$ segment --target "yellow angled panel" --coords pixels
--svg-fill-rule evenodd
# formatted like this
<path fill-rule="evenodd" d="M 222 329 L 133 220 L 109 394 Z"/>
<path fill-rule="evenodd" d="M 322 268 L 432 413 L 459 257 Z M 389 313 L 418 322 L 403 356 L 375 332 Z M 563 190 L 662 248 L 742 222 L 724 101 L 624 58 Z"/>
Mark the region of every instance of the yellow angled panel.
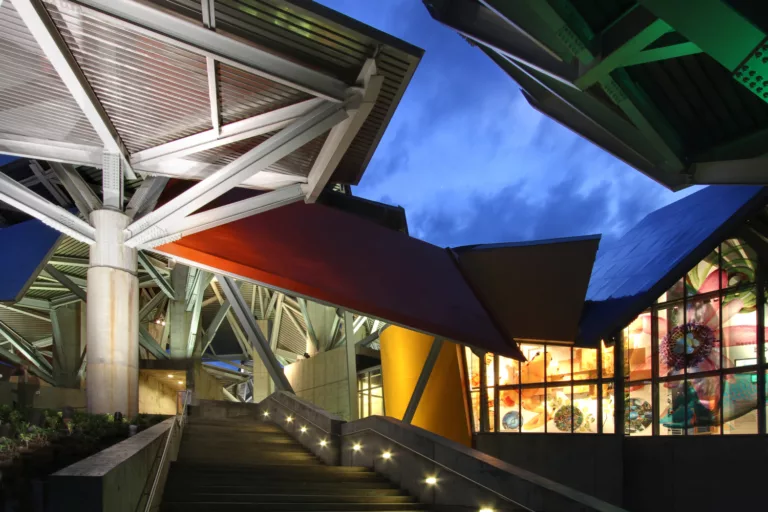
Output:
<path fill-rule="evenodd" d="M 459 345 L 446 341 L 442 348 L 412 422 L 414 425 L 470 447 L 471 435 L 461 373 Z M 432 344 L 433 337 L 396 326 L 390 326 L 382 332 L 380 340 L 386 414 L 397 419 L 402 419 L 415 386 Z"/>

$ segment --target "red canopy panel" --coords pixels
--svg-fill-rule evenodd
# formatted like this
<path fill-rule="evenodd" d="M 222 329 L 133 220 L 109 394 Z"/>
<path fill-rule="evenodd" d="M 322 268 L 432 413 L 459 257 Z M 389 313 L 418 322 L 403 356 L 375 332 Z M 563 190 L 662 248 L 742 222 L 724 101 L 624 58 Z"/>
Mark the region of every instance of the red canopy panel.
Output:
<path fill-rule="evenodd" d="M 362 218 L 319 204 L 295 203 L 186 237 L 155 249 L 164 254 L 221 272 L 362 313 L 396 324 L 511 357 L 523 358 L 514 341 L 505 339 L 468 285 L 448 251 L 381 226 Z M 217 205 L 242 198 L 244 190 L 236 190 Z M 170 187 L 176 196 L 179 187 Z"/>

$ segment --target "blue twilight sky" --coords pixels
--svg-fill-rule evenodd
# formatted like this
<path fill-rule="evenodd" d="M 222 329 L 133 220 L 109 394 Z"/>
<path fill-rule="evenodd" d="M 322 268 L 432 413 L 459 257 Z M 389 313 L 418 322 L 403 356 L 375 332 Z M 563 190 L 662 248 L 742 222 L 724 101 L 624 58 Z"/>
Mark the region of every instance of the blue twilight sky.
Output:
<path fill-rule="evenodd" d="M 355 195 L 405 207 L 411 235 L 441 246 L 526 240 L 599 233 L 615 238 L 649 212 L 692 192 L 691 188 L 676 195 L 530 107 L 514 82 L 478 49 L 471 46 L 456 33 L 433 20 L 420 0 L 319 0 L 323 4 L 424 49 L 425 54 L 359 186 L 354 189 Z"/>

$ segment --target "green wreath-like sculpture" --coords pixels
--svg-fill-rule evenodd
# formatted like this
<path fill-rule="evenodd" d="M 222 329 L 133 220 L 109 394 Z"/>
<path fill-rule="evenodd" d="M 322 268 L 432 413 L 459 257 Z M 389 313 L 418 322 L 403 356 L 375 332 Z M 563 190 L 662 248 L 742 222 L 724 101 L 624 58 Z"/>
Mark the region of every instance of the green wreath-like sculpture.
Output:
<path fill-rule="evenodd" d="M 651 424 L 653 415 L 651 404 L 643 399 L 627 397 L 624 402 L 625 414 L 625 433 L 629 433 L 640 432 L 644 430 Z"/>
<path fill-rule="evenodd" d="M 584 416 L 582 412 L 579 408 L 570 406 L 562 406 L 555 412 L 554 419 L 554 423 L 557 429 L 564 432 L 570 432 L 572 419 L 573 417 L 573 430 L 576 431 L 581 427 L 584 421 Z"/>

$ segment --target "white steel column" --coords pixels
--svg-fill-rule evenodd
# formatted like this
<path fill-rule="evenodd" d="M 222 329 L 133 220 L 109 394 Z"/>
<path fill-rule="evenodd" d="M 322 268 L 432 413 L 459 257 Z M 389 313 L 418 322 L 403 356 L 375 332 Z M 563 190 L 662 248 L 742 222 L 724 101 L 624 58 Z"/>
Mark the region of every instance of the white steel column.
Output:
<path fill-rule="evenodd" d="M 89 413 L 109 413 L 120 412 L 127 417 L 134 417 L 138 412 L 139 341 L 138 337 L 139 287 L 137 272 L 137 250 L 124 245 L 124 231 L 131 221 L 129 217 L 118 211 L 102 209 L 91 212 L 90 219 L 96 231 L 96 243 L 90 246 L 90 265 L 88 270 L 87 307 L 87 396 Z"/>

